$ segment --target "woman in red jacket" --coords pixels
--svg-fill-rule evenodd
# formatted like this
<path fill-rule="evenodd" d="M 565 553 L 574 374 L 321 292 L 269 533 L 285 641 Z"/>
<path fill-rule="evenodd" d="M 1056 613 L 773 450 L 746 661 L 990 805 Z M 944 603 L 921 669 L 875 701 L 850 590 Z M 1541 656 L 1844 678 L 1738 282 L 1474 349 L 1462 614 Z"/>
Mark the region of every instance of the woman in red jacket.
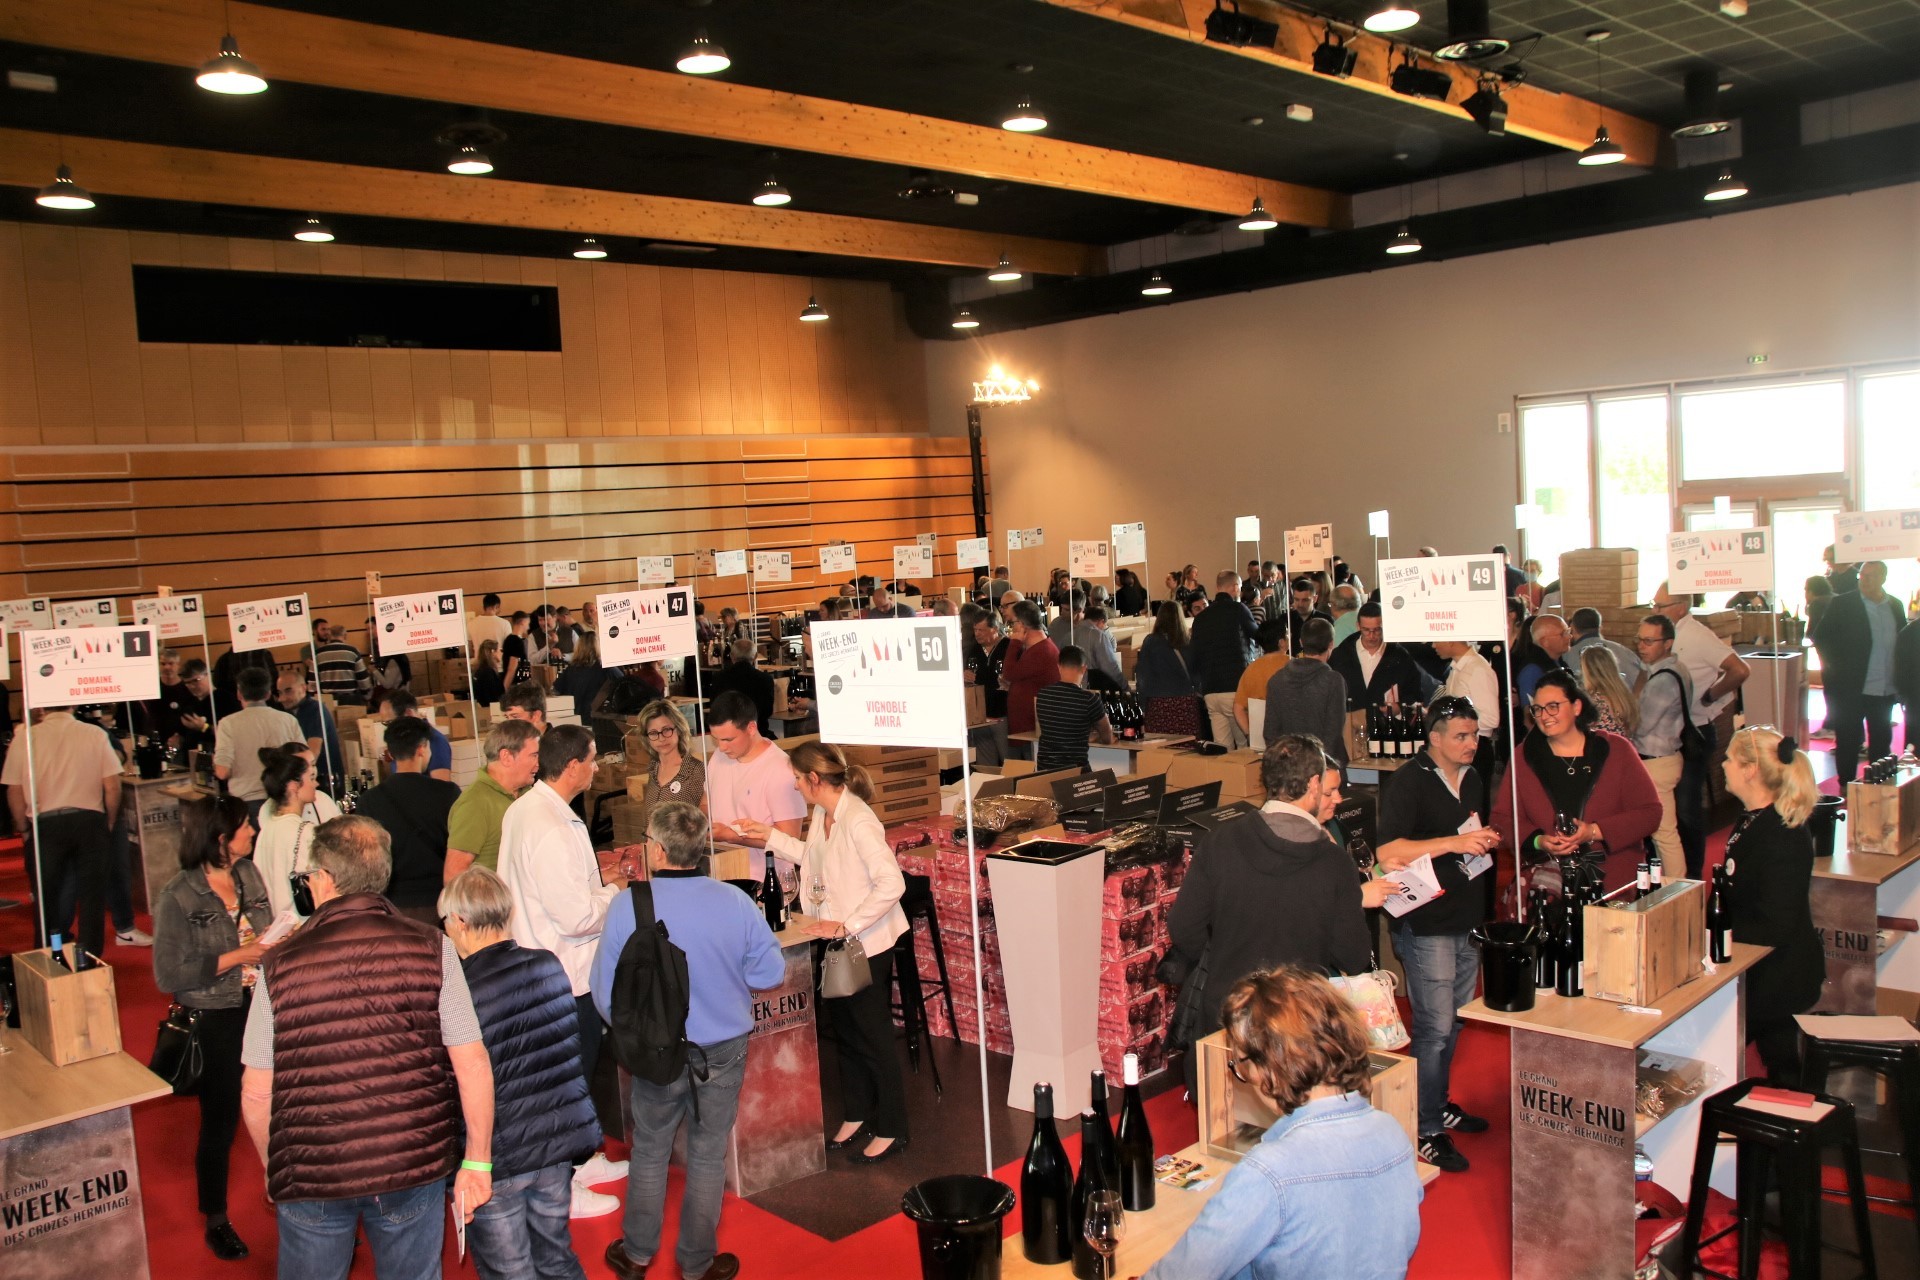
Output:
<path fill-rule="evenodd" d="M 1610 889 L 1631 880 L 1645 843 L 1661 821 L 1660 800 L 1648 773 L 1630 741 L 1592 727 L 1598 713 L 1571 672 L 1556 670 L 1542 676 L 1530 702 L 1535 726 L 1520 745 L 1520 760 L 1515 764 L 1520 818 L 1515 824 L 1512 782 L 1499 786 L 1492 822 L 1509 849 L 1517 847 L 1531 861 L 1582 856 Z"/>

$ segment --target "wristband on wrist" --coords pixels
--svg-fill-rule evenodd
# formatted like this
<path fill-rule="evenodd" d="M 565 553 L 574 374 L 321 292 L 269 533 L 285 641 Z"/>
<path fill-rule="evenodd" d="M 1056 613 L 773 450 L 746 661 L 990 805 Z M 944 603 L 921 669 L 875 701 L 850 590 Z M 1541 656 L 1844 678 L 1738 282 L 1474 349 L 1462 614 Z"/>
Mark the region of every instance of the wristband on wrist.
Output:
<path fill-rule="evenodd" d="M 491 1162 L 485 1162 L 466 1159 L 462 1159 L 460 1166 L 462 1170 L 491 1173 L 493 1166 Z"/>

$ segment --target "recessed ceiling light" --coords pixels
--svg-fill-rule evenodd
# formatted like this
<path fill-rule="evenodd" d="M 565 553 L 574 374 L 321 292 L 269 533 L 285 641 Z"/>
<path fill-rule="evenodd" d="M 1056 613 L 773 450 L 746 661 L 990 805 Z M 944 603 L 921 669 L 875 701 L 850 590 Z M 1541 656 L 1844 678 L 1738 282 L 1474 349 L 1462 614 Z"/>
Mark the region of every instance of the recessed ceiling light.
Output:
<path fill-rule="evenodd" d="M 1730 169 L 1724 169 L 1719 176 L 1703 195 L 1703 199 L 1709 202 L 1716 202 L 1740 198 L 1749 194 L 1749 189 L 1744 180 L 1737 178 Z"/>
<path fill-rule="evenodd" d="M 477 147 L 472 145 L 462 145 L 447 164 L 448 171 L 455 174 L 473 176 L 489 174 L 494 171 L 494 166 L 487 155 Z"/>
<path fill-rule="evenodd" d="M 791 193 L 774 178 L 770 176 L 760 187 L 751 199 L 753 204 L 765 207 L 774 207 L 786 205 L 791 201 Z"/>
<path fill-rule="evenodd" d="M 830 317 L 828 312 L 818 303 L 815 296 L 810 295 L 807 305 L 798 316 L 801 321 L 810 323 L 827 321 Z"/>
<path fill-rule="evenodd" d="M 585 237 L 572 252 L 572 256 L 578 259 L 593 260 L 605 259 L 608 255 L 606 248 L 593 237 Z"/>
<path fill-rule="evenodd" d="M 9 69 L 6 76 L 8 88 L 24 91 L 54 93 L 58 91 L 58 82 L 56 77 L 52 75 L 16 69 Z"/>
<path fill-rule="evenodd" d="M 1403 31 L 1417 24 L 1420 19 L 1418 11 L 1405 6 L 1397 0 L 1388 0 L 1364 19 L 1363 25 L 1368 31 L 1380 34 L 1387 34 Z"/>
<path fill-rule="evenodd" d="M 952 328 L 959 330 L 969 330 L 979 327 L 980 321 L 972 315 L 968 309 L 963 307 L 957 313 L 952 321 Z"/>
<path fill-rule="evenodd" d="M 43 207 L 66 211 L 88 210 L 96 207 L 96 203 L 87 190 L 75 182 L 69 166 L 61 163 L 57 169 L 55 181 L 41 188 L 36 197 L 36 203 Z"/>
<path fill-rule="evenodd" d="M 1001 121 L 1001 127 L 1006 130 L 1016 132 L 1038 132 L 1048 127 L 1047 118 L 1029 102 L 1023 100 Z"/>
<path fill-rule="evenodd" d="M 703 29 L 696 32 L 692 43 L 676 62 L 677 69 L 690 75 L 706 75 L 718 73 L 729 68 L 732 62 L 723 49 L 709 40 Z"/>
<path fill-rule="evenodd" d="M 1584 32 L 1583 39 L 1586 43 L 1593 44 L 1605 41 L 1611 37 L 1612 33 L 1610 29 L 1602 28 L 1595 28 Z"/>
<path fill-rule="evenodd" d="M 1686 117 L 1682 124 L 1671 131 L 1675 138 L 1699 138 L 1726 132 L 1731 128 L 1731 121 L 1718 104 L 1721 91 L 1718 74 L 1712 68 L 1697 68 L 1687 72 L 1684 78 L 1684 96 Z"/>
<path fill-rule="evenodd" d="M 1612 140 L 1604 124 L 1597 129 L 1594 142 L 1577 156 L 1577 163 L 1583 166 L 1590 167 L 1609 165 L 1624 161 L 1626 157 L 1624 150 Z"/>
<path fill-rule="evenodd" d="M 1155 271 L 1141 289 L 1141 295 L 1153 297 L 1170 295 L 1173 291 L 1172 285 L 1167 283 L 1160 272 Z"/>
<path fill-rule="evenodd" d="M 1257 196 L 1248 214 L 1238 224 L 1241 230 L 1254 232 L 1270 230 L 1278 226 L 1277 220 L 1270 215 L 1264 206 L 1263 199 Z"/>
<path fill-rule="evenodd" d="M 213 92 L 230 95 L 250 95 L 266 91 L 268 83 L 257 67 L 239 54 L 235 37 L 230 33 L 223 37 L 219 51 L 215 57 L 202 64 L 196 77 L 196 83 L 202 88 Z"/>
<path fill-rule="evenodd" d="M 292 234 L 296 240 L 309 243 L 325 243 L 334 241 L 336 237 L 327 225 L 317 217 L 307 217 Z"/>
<path fill-rule="evenodd" d="M 1492 35 L 1488 0 L 1447 0 L 1448 41 L 1434 51 L 1434 57 L 1443 61 L 1478 61 L 1495 57 L 1510 51 L 1511 41 Z"/>
<path fill-rule="evenodd" d="M 1387 253 L 1393 255 L 1403 255 L 1417 253 L 1423 250 L 1422 242 L 1411 233 L 1408 224 L 1402 223 L 1386 248 Z"/>
<path fill-rule="evenodd" d="M 1016 281 L 1022 278 L 1022 273 L 1012 265 L 1008 255 L 1002 253 L 998 265 L 988 273 L 986 278 L 990 281 L 998 283 L 1004 283 Z"/>

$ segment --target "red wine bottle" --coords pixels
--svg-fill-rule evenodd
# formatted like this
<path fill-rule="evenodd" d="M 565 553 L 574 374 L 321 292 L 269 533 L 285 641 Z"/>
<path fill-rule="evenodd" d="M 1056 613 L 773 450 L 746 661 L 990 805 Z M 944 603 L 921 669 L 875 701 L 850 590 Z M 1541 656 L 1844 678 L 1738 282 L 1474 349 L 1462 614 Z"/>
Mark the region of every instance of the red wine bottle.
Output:
<path fill-rule="evenodd" d="M 1124 1209 L 1130 1212 L 1143 1211 L 1154 1207 L 1156 1192 L 1153 1140 L 1140 1091 L 1138 1057 L 1134 1054 L 1125 1054 L 1123 1060 L 1123 1098 L 1116 1139 L 1120 1168 L 1120 1189 Z"/>
<path fill-rule="evenodd" d="M 1022 1240 L 1025 1257 L 1038 1265 L 1052 1265 L 1070 1261 L 1079 1232 L 1072 1219 L 1073 1170 L 1053 1120 L 1054 1105 L 1051 1084 L 1042 1081 L 1034 1086 L 1035 1127 L 1022 1170 L 1020 1185 Z"/>
<path fill-rule="evenodd" d="M 1097 1158 L 1099 1135 L 1104 1128 L 1104 1121 L 1090 1108 L 1081 1113 L 1082 1158 L 1078 1175 L 1073 1186 L 1068 1218 L 1071 1234 L 1072 1275 L 1078 1280 L 1106 1280 L 1104 1258 L 1091 1247 L 1082 1229 L 1085 1220 L 1087 1201 L 1092 1192 L 1113 1190 Z"/>
<path fill-rule="evenodd" d="M 1731 960 L 1730 939 L 1731 920 L 1726 899 L 1727 885 L 1723 867 L 1714 867 L 1712 874 L 1712 884 L 1708 900 L 1706 915 L 1710 946 L 1710 958 L 1714 964 L 1726 964 Z"/>
<path fill-rule="evenodd" d="M 785 892 L 777 872 L 774 855 L 769 851 L 766 856 L 762 890 L 762 904 L 766 922 L 770 930 L 777 934 L 789 926 L 789 913 Z"/>
<path fill-rule="evenodd" d="M 1103 1070 L 1093 1070 L 1091 1077 L 1090 1108 L 1098 1119 L 1098 1150 L 1105 1189 L 1118 1191 L 1120 1184 L 1120 1161 L 1109 1108 L 1106 1074 Z"/>

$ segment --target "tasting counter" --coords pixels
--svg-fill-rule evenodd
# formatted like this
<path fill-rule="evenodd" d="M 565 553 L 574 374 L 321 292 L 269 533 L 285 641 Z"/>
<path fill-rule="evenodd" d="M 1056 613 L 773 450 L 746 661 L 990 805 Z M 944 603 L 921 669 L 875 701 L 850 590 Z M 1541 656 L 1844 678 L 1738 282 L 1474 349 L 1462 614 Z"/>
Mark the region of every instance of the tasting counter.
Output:
<path fill-rule="evenodd" d="M 1091 743 L 1089 747 L 1089 769 L 1095 772 L 1110 768 L 1117 777 L 1136 773 L 1136 761 L 1141 752 L 1166 749 L 1183 745 L 1193 741 L 1192 735 L 1148 735 L 1138 739 L 1105 743 Z M 1039 732 L 1035 730 L 1008 734 L 1010 741 L 1030 743 L 1037 747 Z"/>
<path fill-rule="evenodd" d="M 1689 1183 L 1699 1123 L 1698 1099 L 1743 1078 L 1745 1049 L 1742 977 L 1770 949 L 1735 942 L 1731 960 L 1665 994 L 1652 1014 L 1628 1012 L 1612 1001 L 1539 992 L 1534 1009 L 1516 1013 L 1496 1012 L 1477 999 L 1460 1010 L 1461 1017 L 1511 1029 L 1510 1082 L 1514 1280 L 1614 1280 L 1631 1274 L 1635 1265 L 1634 1150 L 1640 1144 L 1653 1161 L 1653 1181 L 1684 1199 Z M 1636 1077 L 1643 1053 L 1710 1067 L 1698 1096 L 1656 1119 L 1636 1114 Z M 1730 1196 L 1734 1190 L 1731 1146 L 1715 1164 L 1713 1186 Z"/>
<path fill-rule="evenodd" d="M 1886 951 L 1879 950 L 1880 918 L 1909 922 L 1920 918 L 1920 845 L 1912 845 L 1896 855 L 1847 850 L 1815 861 L 1810 900 L 1813 918 L 1821 936 L 1826 962 L 1826 982 L 1816 1012 L 1870 1015 L 1881 1012 L 1882 992 L 1920 993 L 1920 943 L 1909 929 L 1888 928 Z"/>
<path fill-rule="evenodd" d="M 1181 1158 L 1201 1164 L 1213 1179 L 1200 1189 L 1180 1189 L 1161 1184 L 1156 1185 L 1156 1203 L 1150 1210 L 1126 1214 L 1126 1233 L 1118 1247 L 1113 1274 L 1120 1279 L 1142 1275 L 1169 1251 L 1196 1218 L 1217 1189 L 1231 1164 L 1222 1158 L 1208 1155 L 1204 1146 L 1197 1143 L 1175 1153 Z M 1071 1263 L 1040 1265 L 1024 1257 L 1020 1234 L 1018 1208 L 1007 1220 L 1013 1230 L 1004 1240 L 1001 1280 L 1044 1277 L 1053 1280 L 1071 1275 Z"/>
<path fill-rule="evenodd" d="M 193 785 L 188 773 L 179 770 L 151 779 L 141 778 L 136 772 L 122 775 L 122 803 L 127 811 L 128 830 L 139 851 L 145 905 L 149 911 L 160 892 L 180 871 L 178 857 L 182 831 L 180 800 L 193 796 L 212 794 Z"/>

